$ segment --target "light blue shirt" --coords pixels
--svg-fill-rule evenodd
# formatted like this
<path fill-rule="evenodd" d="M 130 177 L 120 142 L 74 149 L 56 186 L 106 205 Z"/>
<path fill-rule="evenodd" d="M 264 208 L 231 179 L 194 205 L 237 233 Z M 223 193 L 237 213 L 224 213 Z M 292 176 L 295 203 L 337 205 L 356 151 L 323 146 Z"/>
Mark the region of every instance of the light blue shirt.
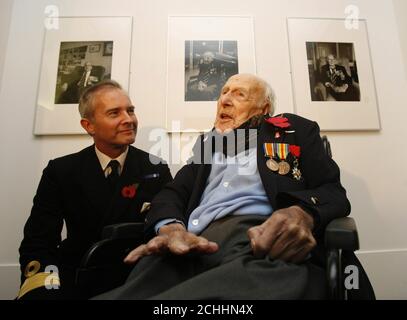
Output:
<path fill-rule="evenodd" d="M 195 234 L 200 234 L 211 222 L 222 218 L 228 215 L 248 215 L 252 214 L 269 216 L 273 211 L 266 194 L 257 167 L 257 148 L 249 149 L 248 155 L 243 152 L 234 157 L 224 158 L 223 154 L 218 152 L 213 154 L 211 172 L 208 178 L 206 186 L 199 205 L 190 215 L 187 230 Z M 176 219 L 164 219 L 156 224 L 155 229 L 157 233 L 159 229 L 163 225 L 177 221 Z"/>
<path fill-rule="evenodd" d="M 228 215 L 248 215 L 252 214 L 269 216 L 273 211 L 266 194 L 257 168 L 257 149 L 249 149 L 248 155 L 243 152 L 234 157 L 229 157 L 225 159 L 222 153 L 214 153 L 211 171 L 203 194 L 201 198 L 200 205 L 191 213 L 188 223 L 188 231 L 199 235 L 211 222 L 222 218 Z"/>

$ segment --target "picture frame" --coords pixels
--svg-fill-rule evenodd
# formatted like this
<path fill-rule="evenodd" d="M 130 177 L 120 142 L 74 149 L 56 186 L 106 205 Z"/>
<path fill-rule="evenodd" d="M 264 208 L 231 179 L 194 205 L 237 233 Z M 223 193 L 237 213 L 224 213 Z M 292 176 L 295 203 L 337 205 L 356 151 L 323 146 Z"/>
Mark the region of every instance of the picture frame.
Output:
<path fill-rule="evenodd" d="M 256 73 L 253 16 L 168 16 L 168 25 L 167 70 L 166 128 L 167 132 L 203 132 L 211 129 L 215 120 L 217 100 L 221 88 L 229 76 L 238 73 Z M 212 79 L 210 83 L 203 81 L 199 76 L 206 73 Z"/>
<path fill-rule="evenodd" d="M 78 110 L 78 101 L 82 88 L 78 88 L 82 82 L 90 85 L 95 84 L 105 79 L 113 79 L 117 81 L 128 91 L 129 84 L 132 25 L 132 17 L 59 17 L 59 29 L 45 29 L 45 33 L 35 118 L 33 131 L 33 135 L 48 135 L 87 134 L 80 124 L 80 116 Z M 109 56 L 104 56 L 106 43 L 110 43 L 113 50 Z M 87 73 L 86 81 L 82 81 L 80 75 L 85 73 L 86 68 L 92 68 L 92 72 Z"/>
<path fill-rule="evenodd" d="M 380 122 L 375 81 L 368 37 L 367 22 L 363 19 L 357 20 L 357 28 L 351 27 L 345 19 L 315 18 L 303 18 L 291 17 L 287 19 L 292 86 L 294 101 L 294 112 L 300 115 L 318 122 L 322 131 L 347 131 L 380 130 Z"/>

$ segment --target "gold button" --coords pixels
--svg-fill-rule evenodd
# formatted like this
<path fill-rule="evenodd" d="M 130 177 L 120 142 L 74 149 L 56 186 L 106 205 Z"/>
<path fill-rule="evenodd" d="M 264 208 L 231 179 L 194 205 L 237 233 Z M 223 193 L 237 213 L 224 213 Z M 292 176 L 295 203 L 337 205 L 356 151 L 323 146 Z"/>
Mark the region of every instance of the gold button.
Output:
<path fill-rule="evenodd" d="M 28 278 L 36 274 L 39 270 L 41 265 L 40 266 L 40 262 L 39 262 L 35 260 L 32 261 L 26 265 L 24 273 L 25 277 Z"/>

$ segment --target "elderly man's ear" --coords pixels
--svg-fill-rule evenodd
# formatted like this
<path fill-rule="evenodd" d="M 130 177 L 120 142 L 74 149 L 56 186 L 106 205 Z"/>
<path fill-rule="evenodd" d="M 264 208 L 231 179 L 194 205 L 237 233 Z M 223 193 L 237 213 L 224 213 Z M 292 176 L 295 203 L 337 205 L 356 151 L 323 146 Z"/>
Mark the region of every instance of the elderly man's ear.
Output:
<path fill-rule="evenodd" d="M 85 129 L 90 136 L 93 136 L 95 132 L 94 131 L 94 127 L 92 123 L 92 122 L 85 118 L 82 118 L 80 122 L 82 127 Z"/>
<path fill-rule="evenodd" d="M 270 105 L 270 103 L 268 102 L 263 106 L 262 110 L 262 114 L 266 114 L 269 113 Z"/>

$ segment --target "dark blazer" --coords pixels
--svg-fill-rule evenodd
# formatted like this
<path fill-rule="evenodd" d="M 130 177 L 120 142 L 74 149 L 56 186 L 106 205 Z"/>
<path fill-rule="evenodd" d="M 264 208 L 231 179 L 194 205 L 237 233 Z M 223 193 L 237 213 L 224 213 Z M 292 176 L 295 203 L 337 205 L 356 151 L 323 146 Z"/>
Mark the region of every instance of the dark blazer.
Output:
<path fill-rule="evenodd" d="M 295 130 L 295 133 L 282 133 L 278 139 L 275 135 L 277 128 L 263 120 L 261 124 L 257 138 L 257 165 L 264 188 L 272 207 L 275 210 L 297 204 L 302 206 L 305 210 L 315 217 L 317 241 L 321 242 L 321 232 L 329 222 L 335 218 L 348 215 L 350 211 L 350 204 L 347 198 L 345 189 L 341 186 L 339 169 L 335 162 L 325 153 L 317 123 L 293 114 L 284 114 L 291 126 L 288 130 Z M 198 206 L 211 169 L 211 164 L 200 164 L 192 163 L 183 167 L 177 174 L 173 181 L 167 185 L 155 198 L 146 219 L 146 232 L 148 237 L 153 237 L 155 224 L 162 219 L 169 218 L 176 218 L 188 225 L 188 219 L 192 211 Z M 299 159 L 299 167 L 302 173 L 302 179 L 298 182 L 291 173 L 284 176 L 270 170 L 266 165 L 267 159 L 264 154 L 263 144 L 268 142 L 284 143 L 301 146 L 301 153 Z M 292 169 L 294 158 L 290 155 L 287 159 Z M 211 153 L 203 142 L 203 154 Z M 199 141 L 205 141 L 202 137 Z"/>
<path fill-rule="evenodd" d="M 336 79 L 334 84 L 333 82 L 331 76 L 330 69 L 328 64 L 321 66 L 321 80 L 324 85 L 327 81 L 328 82 L 332 83 L 337 86 L 338 86 L 342 85 L 346 83 L 349 85 L 353 84 L 352 83 L 352 79 L 348 73 L 347 74 L 346 68 L 340 65 L 335 65 L 335 69 L 338 71 L 342 71 L 342 72 L 345 76 L 345 80 L 337 79 Z"/>
<path fill-rule="evenodd" d="M 140 212 L 144 203 L 150 202 L 166 183 L 173 180 L 167 164 L 159 163 L 160 159 L 134 147 L 130 146 L 116 190 L 112 193 L 109 188 L 108 182 L 101 167 L 93 145 L 77 153 L 72 154 L 50 161 L 44 170 L 33 203 L 32 210 L 24 229 L 24 238 L 19 249 L 22 274 L 22 283 L 25 279 L 24 274 L 25 267 L 30 261 L 37 260 L 41 265 L 40 273 L 48 265 L 52 265 L 73 270 L 78 266 L 81 258 L 91 245 L 99 240 L 103 227 L 110 224 L 125 222 L 144 222 L 145 214 Z M 122 190 L 128 186 L 132 186 L 137 189 L 135 194 L 132 198 Z M 64 220 L 66 225 L 67 237 L 61 242 L 61 233 Z M 149 157 L 157 164 L 152 164 Z"/>

